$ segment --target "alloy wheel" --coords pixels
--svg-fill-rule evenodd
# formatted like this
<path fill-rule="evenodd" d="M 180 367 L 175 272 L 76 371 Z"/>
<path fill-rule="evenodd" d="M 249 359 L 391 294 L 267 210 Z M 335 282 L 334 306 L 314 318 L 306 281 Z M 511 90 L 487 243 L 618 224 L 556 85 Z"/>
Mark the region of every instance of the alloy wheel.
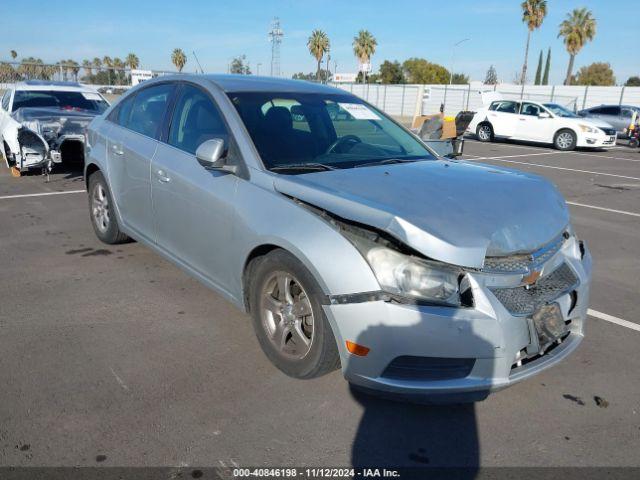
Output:
<path fill-rule="evenodd" d="M 92 201 L 92 215 L 96 226 L 100 232 L 104 233 L 109 229 L 110 221 L 110 210 L 108 198 L 106 190 L 102 184 L 98 183 L 93 190 Z"/>
<path fill-rule="evenodd" d="M 574 140 L 572 134 L 568 132 L 563 132 L 558 135 L 558 136 L 556 140 L 556 143 L 559 148 L 565 150 L 571 148 L 573 145 Z"/>
<path fill-rule="evenodd" d="M 278 271 L 267 278 L 262 289 L 260 297 L 260 314 L 262 326 L 269 340 L 281 356 L 291 359 L 301 360 L 309 353 L 314 339 L 314 316 L 309 298 L 298 280 L 288 272 Z"/>

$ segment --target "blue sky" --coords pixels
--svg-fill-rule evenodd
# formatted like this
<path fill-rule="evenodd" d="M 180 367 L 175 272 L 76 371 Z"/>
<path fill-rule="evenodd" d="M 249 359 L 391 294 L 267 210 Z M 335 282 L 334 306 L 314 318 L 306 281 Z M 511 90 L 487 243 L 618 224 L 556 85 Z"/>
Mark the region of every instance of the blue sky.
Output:
<path fill-rule="evenodd" d="M 2 10 L 3 33 L 1 59 L 9 59 L 9 49 L 18 50 L 19 57 L 34 56 L 51 62 L 66 58 L 81 59 L 107 55 L 124 58 L 130 50 L 138 54 L 143 68 L 171 70 L 170 55 L 173 48 L 181 47 L 188 55 L 187 71 L 193 71 L 196 65 L 191 52 L 195 51 L 206 72 L 224 72 L 231 57 L 245 53 L 255 74 L 258 62 L 262 73 L 269 73 L 270 51 L 267 33 L 273 16 L 279 16 L 285 33 L 281 51 L 282 72 L 287 76 L 299 71 L 310 72 L 315 70 L 315 62 L 306 49 L 306 39 L 313 28 L 320 28 L 327 32 L 332 44 L 332 60 L 336 60 L 339 72 L 355 71 L 356 63 L 351 46 L 353 37 L 361 27 L 370 30 L 378 40 L 378 48 L 373 60 L 374 70 L 384 59 L 401 60 L 417 55 L 449 67 L 452 57 L 452 43 L 465 38 L 472 39 L 456 49 L 454 70 L 466 73 L 473 79 L 482 80 L 490 64 L 494 64 L 502 81 L 512 81 L 523 62 L 526 29 L 520 20 L 520 0 L 451 1 L 415 0 L 272 0 L 172 0 L 47 1 L 21 0 L 18 8 Z M 600 60 L 611 63 L 619 82 L 623 82 L 631 75 L 640 74 L 640 66 L 635 53 L 638 24 L 637 16 L 629 3 L 616 0 L 548 0 L 549 13 L 541 29 L 533 34 L 529 66 L 534 75 L 540 49 L 552 48 L 551 81 L 562 82 L 569 58 L 560 40 L 556 38 L 559 23 L 571 9 L 586 5 L 592 10 L 598 22 L 597 37 L 577 56 L 576 67 Z"/>

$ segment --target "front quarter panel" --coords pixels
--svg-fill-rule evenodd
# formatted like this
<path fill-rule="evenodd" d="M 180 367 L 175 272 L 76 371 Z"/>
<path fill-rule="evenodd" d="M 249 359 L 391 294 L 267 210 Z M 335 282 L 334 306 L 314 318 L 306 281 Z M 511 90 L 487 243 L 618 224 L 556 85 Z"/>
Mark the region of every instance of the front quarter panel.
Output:
<path fill-rule="evenodd" d="M 243 298 L 243 279 L 245 263 L 254 249 L 264 245 L 272 245 L 285 249 L 298 258 L 315 277 L 325 294 L 345 294 L 378 291 L 380 287 L 371 269 L 362 256 L 350 242 L 329 224 L 318 216 L 276 191 L 259 186 L 252 182 L 242 181 L 238 183 L 236 199 L 236 222 L 234 236 L 235 262 L 232 290 L 239 300 Z"/>

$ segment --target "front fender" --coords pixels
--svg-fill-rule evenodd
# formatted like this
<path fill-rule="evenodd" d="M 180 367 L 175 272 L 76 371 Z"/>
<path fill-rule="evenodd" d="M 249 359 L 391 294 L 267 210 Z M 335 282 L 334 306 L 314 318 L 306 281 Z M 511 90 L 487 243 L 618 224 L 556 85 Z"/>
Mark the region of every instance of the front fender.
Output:
<path fill-rule="evenodd" d="M 251 253 L 260 246 L 273 245 L 284 249 L 296 256 L 315 277 L 325 294 L 330 295 L 378 291 L 380 287 L 369 265 L 355 247 L 341 234 L 326 221 L 287 197 L 275 191 L 262 188 L 250 182 L 240 181 L 236 195 L 236 222 L 233 234 L 236 264 L 232 266 L 233 276 L 231 288 L 237 298 L 243 298 L 243 278 L 245 264 Z"/>

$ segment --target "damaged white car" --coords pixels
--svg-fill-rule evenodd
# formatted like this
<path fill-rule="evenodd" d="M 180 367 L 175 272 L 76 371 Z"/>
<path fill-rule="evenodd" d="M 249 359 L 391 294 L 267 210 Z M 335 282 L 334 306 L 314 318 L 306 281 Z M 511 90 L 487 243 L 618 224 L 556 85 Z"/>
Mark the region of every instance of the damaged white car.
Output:
<path fill-rule="evenodd" d="M 93 118 L 107 109 L 109 105 L 105 98 L 92 88 L 75 83 L 31 80 L 17 83 L 11 88 L 5 91 L 1 101 L 0 118 L 0 147 L 5 160 L 13 175 L 17 176 L 31 169 L 40 169 L 43 173 L 51 171 L 53 165 L 61 163 L 82 165 L 84 158 L 84 134 L 87 126 Z"/>

